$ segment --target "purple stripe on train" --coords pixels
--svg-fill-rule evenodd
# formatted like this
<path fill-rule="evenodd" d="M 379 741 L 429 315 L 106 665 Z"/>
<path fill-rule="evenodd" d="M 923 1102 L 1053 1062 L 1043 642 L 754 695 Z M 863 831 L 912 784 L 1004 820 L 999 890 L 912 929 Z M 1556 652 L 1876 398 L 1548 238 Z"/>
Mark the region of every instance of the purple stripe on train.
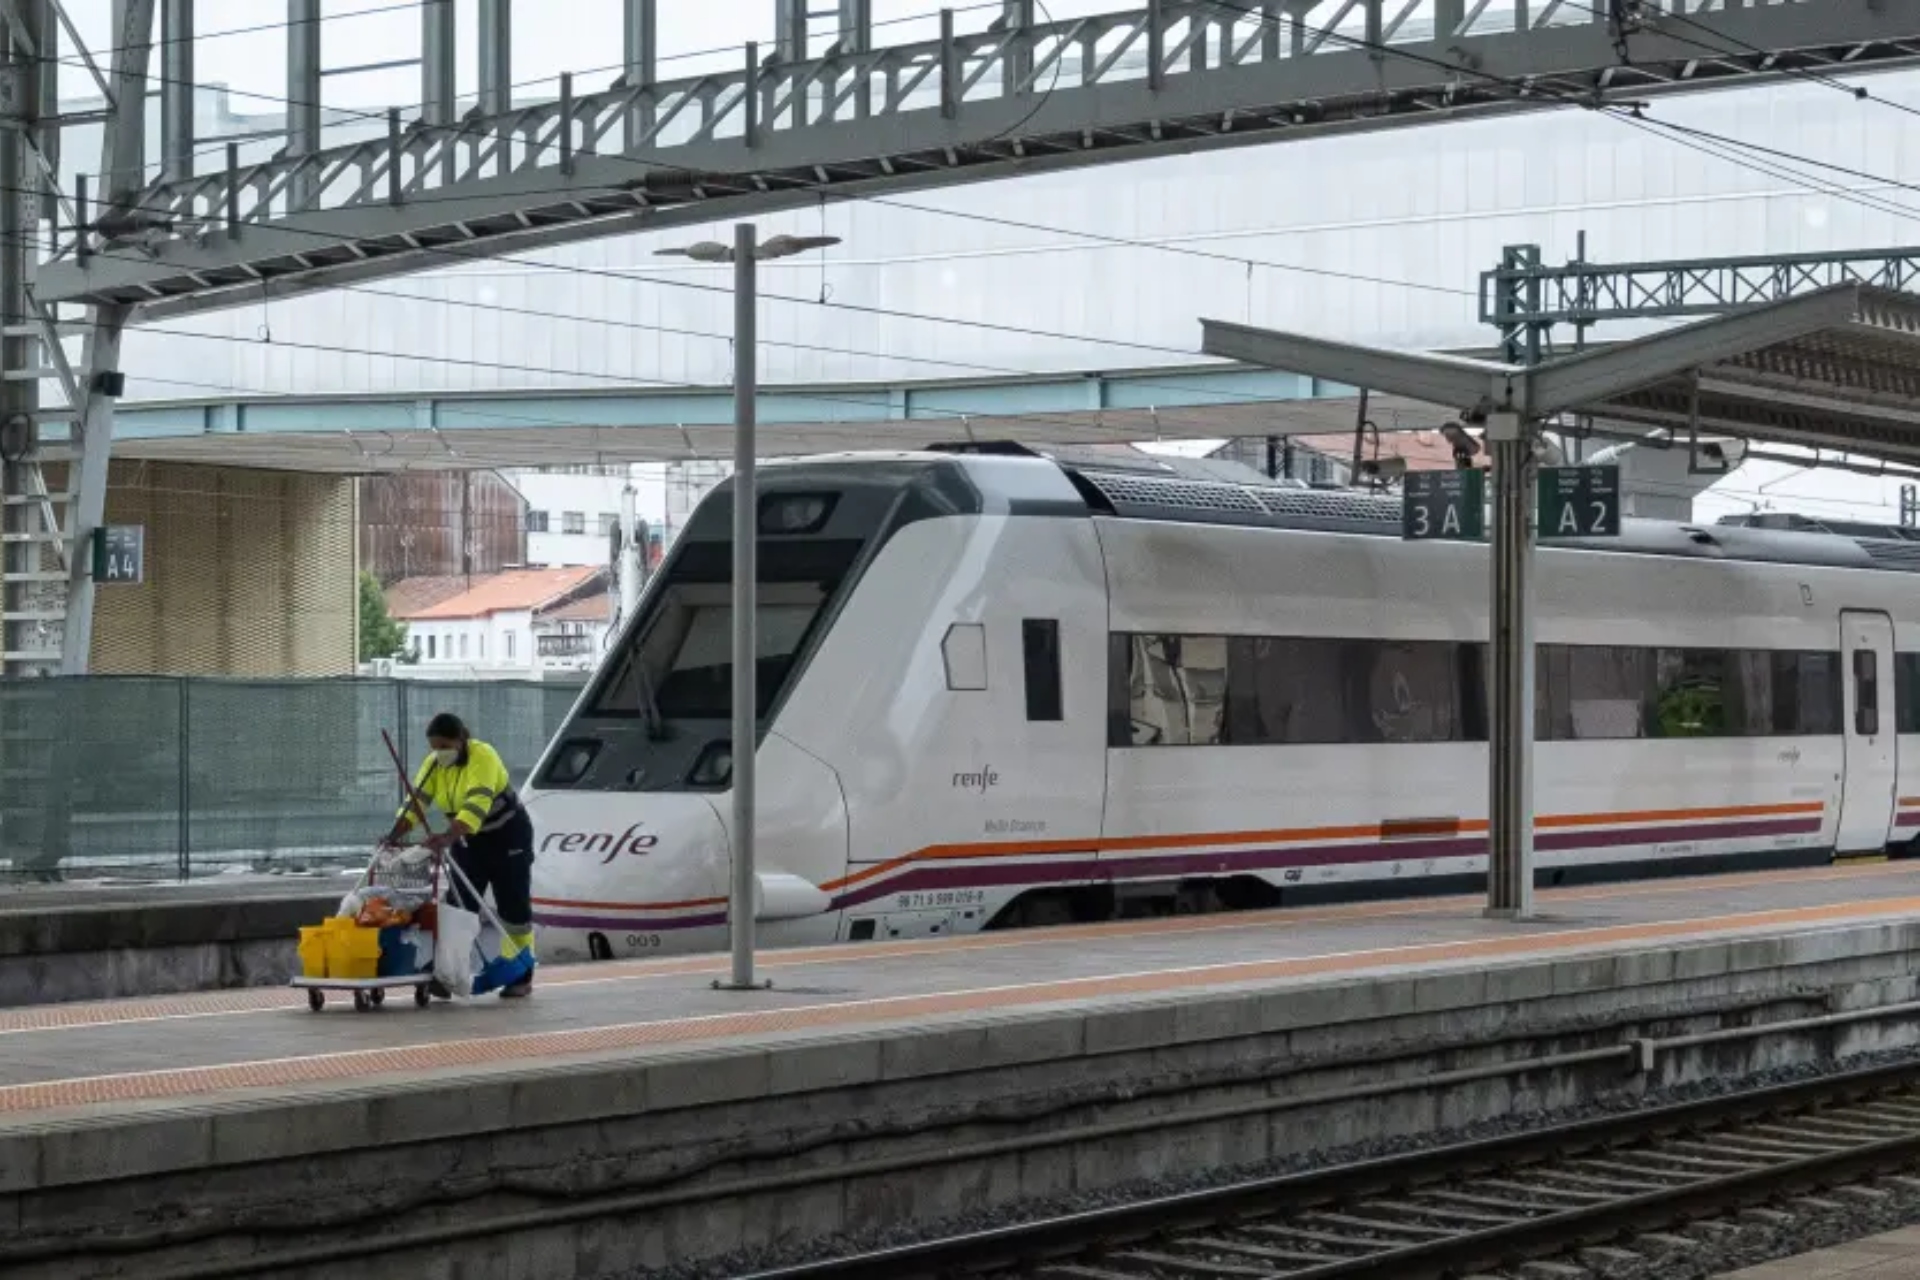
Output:
<path fill-rule="evenodd" d="M 1488 841 L 1478 836 L 1399 841 L 1370 845 L 1289 846 L 1127 856 L 1055 858 L 1039 861 L 1018 861 L 1008 858 L 971 863 L 922 864 L 896 875 L 850 888 L 833 899 L 828 910 L 841 910 L 901 892 L 966 888 L 1000 888 L 1101 879 L 1120 869 L 1128 879 L 1286 869 L 1297 867 L 1412 861 L 1485 855 Z M 1770 836 L 1819 834 L 1824 820 L 1815 816 L 1709 824 L 1692 824 L 1599 831 L 1552 831 L 1536 834 L 1537 850 L 1604 849 L 1690 840 L 1720 840 Z M 637 932 L 721 926 L 727 921 L 724 910 L 679 917 L 641 918 L 536 912 L 536 923 L 550 928 L 605 929 Z"/>

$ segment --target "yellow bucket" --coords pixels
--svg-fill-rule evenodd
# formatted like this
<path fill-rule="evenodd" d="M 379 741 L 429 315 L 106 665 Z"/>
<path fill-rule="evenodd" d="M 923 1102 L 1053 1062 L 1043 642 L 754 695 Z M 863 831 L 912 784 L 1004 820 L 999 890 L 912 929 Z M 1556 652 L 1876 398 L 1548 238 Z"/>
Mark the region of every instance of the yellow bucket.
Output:
<path fill-rule="evenodd" d="M 329 931 L 325 926 L 301 927 L 298 948 L 302 974 L 306 978 L 324 978 L 328 976 L 328 958 L 327 935 Z"/>
<path fill-rule="evenodd" d="M 378 963 L 380 955 L 379 930 L 370 928 L 361 928 L 348 921 L 344 927 L 336 927 L 327 931 L 325 941 L 328 977 L 355 980 L 373 979 L 378 976 Z"/>

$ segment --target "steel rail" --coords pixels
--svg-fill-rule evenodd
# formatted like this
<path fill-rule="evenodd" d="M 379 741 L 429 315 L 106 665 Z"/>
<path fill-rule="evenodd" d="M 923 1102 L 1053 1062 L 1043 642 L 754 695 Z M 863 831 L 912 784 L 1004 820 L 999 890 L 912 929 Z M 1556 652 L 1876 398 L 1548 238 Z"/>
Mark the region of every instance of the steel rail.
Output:
<path fill-rule="evenodd" d="M 1640 1142 L 1696 1135 L 1709 1144 L 1719 1129 L 1736 1138 L 1739 1124 L 1798 1116 L 1812 1122 L 1836 1107 L 1920 1088 L 1920 1062 L 1910 1061 L 1332 1167 L 1282 1175 L 751 1274 L 741 1280 L 803 1280 L 831 1276 L 851 1280 L 910 1280 L 914 1277 L 977 1275 L 1024 1266 L 1028 1275 L 1049 1260 L 1108 1255 L 1156 1237 L 1178 1244 L 1179 1234 L 1325 1209 L 1385 1193 L 1409 1194 L 1459 1179 L 1571 1160 Z M 1906 1128 L 1883 1139 L 1853 1141 L 1830 1150 L 1774 1159 L 1748 1154 L 1760 1167 L 1605 1198 L 1592 1203 L 1351 1257 L 1329 1256 L 1319 1265 L 1268 1266 L 1271 1275 L 1289 1280 L 1427 1280 L 1525 1261 L 1818 1187 L 1908 1166 L 1920 1159 L 1920 1104 L 1917 1100 Z M 1155 1264 L 1171 1275 L 1177 1259 L 1155 1255 Z M 1382 1220 L 1381 1229 L 1390 1239 L 1394 1224 Z"/>

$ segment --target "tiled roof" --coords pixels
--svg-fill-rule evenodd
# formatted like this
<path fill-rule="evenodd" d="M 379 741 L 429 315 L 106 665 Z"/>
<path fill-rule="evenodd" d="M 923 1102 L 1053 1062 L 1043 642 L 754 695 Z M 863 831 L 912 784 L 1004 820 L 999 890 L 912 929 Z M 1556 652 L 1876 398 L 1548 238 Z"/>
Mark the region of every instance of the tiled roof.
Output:
<path fill-rule="evenodd" d="M 603 570 L 595 566 L 509 570 L 483 577 L 475 576 L 471 589 L 406 613 L 393 610 L 395 618 L 404 621 L 452 620 L 484 617 L 502 611 L 533 610 L 585 585 Z"/>
<path fill-rule="evenodd" d="M 389 613 L 396 617 L 409 616 L 469 590 L 469 579 L 461 575 L 446 576 L 418 576 L 397 580 L 385 589 L 384 595 Z"/>
<path fill-rule="evenodd" d="M 612 592 L 602 591 L 597 594 L 588 595 L 551 608 L 538 611 L 534 619 L 535 623 L 569 621 L 606 622 L 612 618 Z"/>

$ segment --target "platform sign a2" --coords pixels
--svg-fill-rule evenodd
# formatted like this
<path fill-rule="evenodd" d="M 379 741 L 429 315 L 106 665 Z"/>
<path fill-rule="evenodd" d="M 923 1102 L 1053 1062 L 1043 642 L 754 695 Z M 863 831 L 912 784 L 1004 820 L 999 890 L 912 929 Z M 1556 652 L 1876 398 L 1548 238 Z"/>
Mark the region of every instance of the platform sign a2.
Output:
<path fill-rule="evenodd" d="M 1543 540 L 1559 538 L 1618 537 L 1621 530 L 1621 505 L 1618 469 L 1616 465 L 1543 467 L 1539 473 L 1537 499 L 1538 537 Z"/>
<path fill-rule="evenodd" d="M 1403 540 L 1479 540 L 1485 536 L 1485 472 L 1475 469 L 1408 472 L 1403 481 Z"/>

